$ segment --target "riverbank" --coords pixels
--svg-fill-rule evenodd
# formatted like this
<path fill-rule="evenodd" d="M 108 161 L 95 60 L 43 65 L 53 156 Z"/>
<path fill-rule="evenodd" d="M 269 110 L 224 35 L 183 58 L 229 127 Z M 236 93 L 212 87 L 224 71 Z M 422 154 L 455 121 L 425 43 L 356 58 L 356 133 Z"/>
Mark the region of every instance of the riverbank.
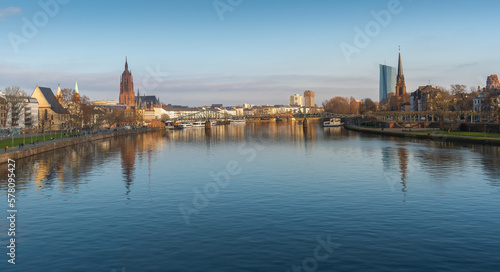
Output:
<path fill-rule="evenodd" d="M 500 138 L 490 137 L 478 137 L 474 136 L 454 135 L 440 133 L 436 133 L 431 131 L 420 131 L 422 132 L 400 129 L 390 129 L 372 128 L 362 127 L 350 125 L 345 125 L 346 129 L 359 132 L 374 134 L 397 137 L 423 139 L 438 141 L 460 142 L 469 143 L 491 145 L 500 145 Z"/>
<path fill-rule="evenodd" d="M 112 132 L 107 133 L 88 136 L 81 136 L 73 138 L 65 138 L 49 141 L 42 142 L 34 146 L 30 144 L 21 149 L 17 147 L 8 149 L 7 151 L 1 151 L 0 156 L 0 164 L 7 163 L 9 159 L 14 160 L 35 155 L 46 152 L 82 143 L 96 141 L 108 138 L 153 131 L 161 130 L 161 128 L 148 128 L 146 129 L 126 130 L 122 131 Z"/>

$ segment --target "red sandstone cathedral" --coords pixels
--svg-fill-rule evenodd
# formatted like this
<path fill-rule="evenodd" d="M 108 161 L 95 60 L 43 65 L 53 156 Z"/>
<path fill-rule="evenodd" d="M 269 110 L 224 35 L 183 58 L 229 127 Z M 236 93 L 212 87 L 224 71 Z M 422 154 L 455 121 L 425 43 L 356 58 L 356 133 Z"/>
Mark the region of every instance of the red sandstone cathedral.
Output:
<path fill-rule="evenodd" d="M 131 106 L 135 106 L 135 95 L 134 91 L 133 78 L 131 73 L 132 72 L 128 70 L 128 64 L 126 58 L 125 67 L 125 71 L 122 73 L 120 85 L 120 90 L 119 103 L 122 104 Z"/>

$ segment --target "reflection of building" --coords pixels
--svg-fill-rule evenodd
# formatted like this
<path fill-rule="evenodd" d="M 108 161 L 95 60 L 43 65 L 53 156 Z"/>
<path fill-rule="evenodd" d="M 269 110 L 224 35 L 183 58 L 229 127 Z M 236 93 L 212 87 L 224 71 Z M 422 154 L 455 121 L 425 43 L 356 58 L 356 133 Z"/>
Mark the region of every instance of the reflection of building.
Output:
<path fill-rule="evenodd" d="M 308 90 L 304 92 L 305 107 L 314 107 L 315 105 L 315 93 L 312 91 Z"/>
<path fill-rule="evenodd" d="M 290 106 L 296 106 L 300 107 L 303 106 L 303 97 L 299 94 L 289 95 L 289 102 Z"/>
<path fill-rule="evenodd" d="M 126 60 L 124 73 L 122 73 L 120 85 L 120 90 L 119 103 L 122 104 L 130 106 L 135 106 L 135 95 L 134 91 L 133 78 L 131 73 L 132 72 L 128 70 L 128 64 L 127 60 Z"/>
<path fill-rule="evenodd" d="M 383 99 L 387 99 L 390 93 L 395 93 L 396 87 L 396 71 L 397 71 L 395 67 L 393 67 L 385 65 L 380 65 L 380 72 L 379 93 L 379 101 L 382 101 Z"/>
<path fill-rule="evenodd" d="M 127 190 L 127 196 L 130 191 L 130 187 L 134 179 L 135 164 L 136 140 L 132 137 L 126 137 L 120 139 L 122 167 L 122 172 L 125 179 L 125 186 Z"/>

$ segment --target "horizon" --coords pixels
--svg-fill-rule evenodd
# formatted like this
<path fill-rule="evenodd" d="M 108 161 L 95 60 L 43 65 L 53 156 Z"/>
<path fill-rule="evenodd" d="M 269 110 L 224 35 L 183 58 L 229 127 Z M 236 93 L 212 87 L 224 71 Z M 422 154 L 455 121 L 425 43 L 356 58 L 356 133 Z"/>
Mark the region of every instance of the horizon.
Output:
<path fill-rule="evenodd" d="M 2 46 L 5 50 L 0 77 L 1 89 L 11 86 L 19 86 L 29 95 L 36 86 L 70 88 L 78 81 L 80 93 L 93 100 L 118 100 L 120 78 L 127 58 L 134 80 L 135 91 L 145 95 L 156 95 L 164 104 L 183 105 L 193 107 L 220 103 L 233 106 L 244 104 L 288 104 L 288 96 L 310 90 L 316 92 L 316 105 L 335 96 L 352 96 L 358 100 L 366 98 L 378 101 L 379 64 L 397 67 L 398 47 L 401 46 L 402 63 L 408 92 L 414 92 L 419 86 L 432 85 L 448 88 L 452 84 L 463 84 L 469 87 L 485 86 L 487 76 L 500 73 L 499 57 L 494 54 L 499 42 L 494 29 L 486 27 L 495 25 L 495 7 L 500 7 L 500 3 L 493 1 L 470 2 L 393 0 L 377 1 L 317 1 L 313 3 L 300 1 L 235 1 L 215 0 L 145 2 L 133 1 L 108 1 L 104 2 L 57 0 L 27 1 L 7 0 L 0 7 L 0 22 L 2 33 Z"/>

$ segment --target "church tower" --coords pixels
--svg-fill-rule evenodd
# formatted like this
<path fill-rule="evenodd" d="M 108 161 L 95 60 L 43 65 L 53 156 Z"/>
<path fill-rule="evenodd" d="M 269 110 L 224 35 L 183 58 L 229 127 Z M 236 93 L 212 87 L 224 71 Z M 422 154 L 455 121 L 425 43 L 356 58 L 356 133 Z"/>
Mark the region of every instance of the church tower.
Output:
<path fill-rule="evenodd" d="M 405 98 L 406 94 L 406 90 L 405 81 L 404 77 L 400 50 L 399 53 L 398 72 L 397 76 L 396 85 L 396 91 L 395 93 L 397 98 Z"/>
<path fill-rule="evenodd" d="M 132 72 L 128 70 L 128 66 L 127 57 L 126 59 L 125 66 L 125 70 L 122 74 L 121 78 L 120 89 L 119 103 L 122 104 L 130 106 L 135 106 L 135 98 L 133 82 L 133 78 L 131 73 Z"/>
<path fill-rule="evenodd" d="M 58 84 L 58 88 L 56 93 L 56 97 L 57 101 L 61 104 L 63 103 L 62 91 L 60 87 L 60 84 Z"/>
<path fill-rule="evenodd" d="M 75 102 L 79 102 L 80 100 L 80 96 L 77 82 L 75 82 L 75 87 L 73 97 L 73 101 Z"/>

